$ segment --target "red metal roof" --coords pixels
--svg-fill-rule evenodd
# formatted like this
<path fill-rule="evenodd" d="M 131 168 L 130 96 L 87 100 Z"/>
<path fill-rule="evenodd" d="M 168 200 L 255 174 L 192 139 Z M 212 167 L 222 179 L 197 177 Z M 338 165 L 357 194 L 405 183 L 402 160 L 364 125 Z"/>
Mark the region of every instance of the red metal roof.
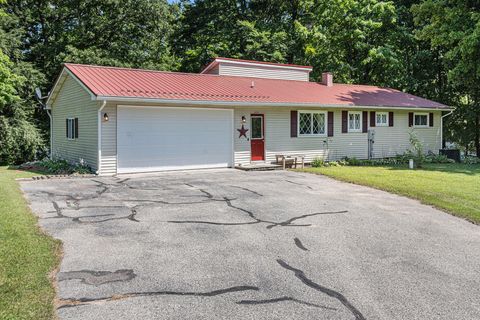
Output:
<path fill-rule="evenodd" d="M 278 103 L 295 105 L 306 104 L 333 106 L 381 106 L 411 108 L 429 108 L 448 109 L 448 107 L 439 103 L 418 97 L 392 89 L 373 86 L 338 84 L 328 87 L 320 83 L 309 82 L 242 77 L 157 71 L 73 64 L 65 64 L 66 68 L 70 71 L 96 96 L 107 97 L 175 100 L 184 100 L 214 102 L 247 102 L 261 104 L 265 103 L 272 104 Z"/>

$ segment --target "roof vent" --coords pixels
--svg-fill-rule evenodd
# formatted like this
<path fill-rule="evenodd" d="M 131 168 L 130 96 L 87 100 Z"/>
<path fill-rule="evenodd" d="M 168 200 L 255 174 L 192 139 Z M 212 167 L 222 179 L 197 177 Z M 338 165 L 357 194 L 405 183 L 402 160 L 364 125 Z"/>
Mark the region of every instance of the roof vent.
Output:
<path fill-rule="evenodd" d="M 251 88 L 254 88 L 255 87 L 255 83 L 253 80 L 251 83 Z"/>
<path fill-rule="evenodd" d="M 324 72 L 323 74 L 322 72 L 322 79 L 321 83 L 329 87 L 333 86 L 333 77 L 332 73 L 328 72 Z"/>

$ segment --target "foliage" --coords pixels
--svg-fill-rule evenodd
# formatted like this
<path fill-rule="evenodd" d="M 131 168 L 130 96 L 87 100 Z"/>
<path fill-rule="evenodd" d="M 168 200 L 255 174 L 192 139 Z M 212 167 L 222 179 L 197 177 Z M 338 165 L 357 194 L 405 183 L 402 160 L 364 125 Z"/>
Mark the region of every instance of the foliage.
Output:
<path fill-rule="evenodd" d="M 58 266 L 60 259 L 61 243 L 46 235 L 38 228 L 36 218 L 31 213 L 15 179 L 31 177 L 35 175 L 29 172 L 22 172 L 5 167 L 0 167 L 0 217 L 0 319 L 25 319 L 40 320 L 55 319 L 55 314 L 53 302 L 55 295 L 55 290 L 49 275 Z"/>
<path fill-rule="evenodd" d="M 15 73 L 12 63 L 0 48 L 0 146 L 0 163 L 13 164 L 34 159 L 44 152 L 44 141 L 39 130 L 34 124 L 31 117 L 32 114 L 25 101 L 19 96 L 19 88 L 24 87 L 27 79 L 20 75 Z"/>
<path fill-rule="evenodd" d="M 342 167 L 335 167 L 307 168 L 302 171 L 326 175 L 344 181 L 368 186 L 417 199 L 423 203 L 431 205 L 476 223 L 480 223 L 480 194 L 477 189 L 480 184 L 480 165 L 450 164 L 425 164 L 422 169 L 412 170 L 396 166 L 356 167 L 352 166 Z"/>
<path fill-rule="evenodd" d="M 455 160 L 451 159 L 449 159 L 446 155 L 436 154 L 430 154 L 426 156 L 424 162 L 427 163 L 437 163 L 441 164 L 450 163 L 455 163 Z"/>
<path fill-rule="evenodd" d="M 66 160 L 61 159 L 57 159 L 53 160 L 47 158 L 41 161 L 29 162 L 21 165 L 20 168 L 28 170 L 33 170 L 37 172 L 44 172 L 50 174 L 89 174 L 93 173 L 93 170 L 81 160 L 79 162 L 73 163 Z"/>
<path fill-rule="evenodd" d="M 409 164 L 409 160 L 413 158 L 412 153 L 407 151 L 405 154 L 390 158 L 374 159 L 364 160 L 360 160 L 356 158 L 350 158 L 346 157 L 343 161 L 344 161 L 346 165 L 353 166 L 397 166 Z M 435 163 L 439 164 L 452 163 L 456 162 L 452 159 L 447 158 L 447 156 L 443 155 L 434 154 L 422 155 L 422 165 L 425 163 Z M 416 168 L 419 168 L 418 164 Z"/>
<path fill-rule="evenodd" d="M 317 157 L 312 160 L 311 165 L 313 167 L 320 167 L 324 166 L 325 162 L 323 158 L 321 157 Z"/>
<path fill-rule="evenodd" d="M 468 152 L 471 144 L 475 145 L 476 155 L 480 157 L 480 20 L 480 2 L 456 0 L 452 1 L 438 0 L 426 0 L 411 7 L 415 15 L 415 22 L 417 26 L 416 35 L 420 39 L 428 42 L 432 49 L 442 52 L 441 61 L 447 71 L 448 81 L 455 91 L 452 100 L 458 108 L 455 113 L 455 117 L 449 120 L 448 125 L 449 129 L 447 132 L 452 139 L 463 144 Z"/>
<path fill-rule="evenodd" d="M 420 140 L 414 131 L 410 131 L 409 134 L 409 140 L 411 147 L 406 153 L 405 156 L 410 158 L 414 160 L 414 163 L 416 167 L 421 168 L 422 166 L 425 161 L 425 155 L 423 143 Z"/>
<path fill-rule="evenodd" d="M 2 146 L 0 150 L 0 163 L 16 164 L 41 157 L 46 153 L 44 142 L 38 129 L 30 122 L 24 119 L 12 119 L 4 116 L 0 116 L 0 143 Z"/>
<path fill-rule="evenodd" d="M 324 161 L 326 160 L 322 157 L 317 157 L 313 159 L 310 164 L 311 167 L 319 167 L 338 166 L 342 166 L 347 165 L 347 162 L 345 160 L 335 161 Z"/>
<path fill-rule="evenodd" d="M 473 157 L 467 156 L 463 159 L 463 163 L 468 164 L 480 164 L 480 159 L 477 157 Z"/>

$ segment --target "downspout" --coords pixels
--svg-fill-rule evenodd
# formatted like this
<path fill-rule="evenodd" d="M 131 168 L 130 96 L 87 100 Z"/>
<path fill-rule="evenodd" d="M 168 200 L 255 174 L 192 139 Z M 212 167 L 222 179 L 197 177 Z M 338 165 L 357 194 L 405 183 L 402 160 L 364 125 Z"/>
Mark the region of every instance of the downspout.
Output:
<path fill-rule="evenodd" d="M 50 151 L 49 156 L 50 160 L 53 160 L 53 136 L 52 138 L 53 131 L 52 124 L 53 126 L 53 121 L 51 113 L 49 109 L 46 109 L 47 114 L 49 117 L 50 124 L 49 128 L 50 134 Z"/>
<path fill-rule="evenodd" d="M 444 147 L 443 138 L 443 124 L 444 118 L 450 115 L 455 111 L 453 110 L 450 111 L 450 112 L 442 116 L 441 117 L 440 135 L 441 149 L 445 148 Z"/>
<path fill-rule="evenodd" d="M 98 150 L 97 169 L 96 174 L 99 175 L 101 170 L 100 171 L 101 165 L 101 152 L 102 132 L 101 128 L 102 124 L 101 117 L 101 113 L 106 104 L 106 100 L 103 100 L 102 104 L 98 111 L 98 125 L 97 123 L 98 129 L 98 134 L 97 132 L 98 138 L 98 143 L 97 141 L 98 146 Z"/>

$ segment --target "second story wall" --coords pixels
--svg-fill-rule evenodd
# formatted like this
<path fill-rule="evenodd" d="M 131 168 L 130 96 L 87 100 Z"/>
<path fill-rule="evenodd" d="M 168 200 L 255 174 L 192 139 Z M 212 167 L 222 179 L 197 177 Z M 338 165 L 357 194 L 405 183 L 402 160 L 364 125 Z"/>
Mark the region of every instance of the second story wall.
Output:
<path fill-rule="evenodd" d="M 234 61 L 228 61 L 216 60 L 212 65 L 208 67 L 201 73 L 222 75 L 261 78 L 300 81 L 309 81 L 309 74 L 311 70 L 310 68 L 300 67 L 281 64 L 264 64 L 252 62 Z"/>

